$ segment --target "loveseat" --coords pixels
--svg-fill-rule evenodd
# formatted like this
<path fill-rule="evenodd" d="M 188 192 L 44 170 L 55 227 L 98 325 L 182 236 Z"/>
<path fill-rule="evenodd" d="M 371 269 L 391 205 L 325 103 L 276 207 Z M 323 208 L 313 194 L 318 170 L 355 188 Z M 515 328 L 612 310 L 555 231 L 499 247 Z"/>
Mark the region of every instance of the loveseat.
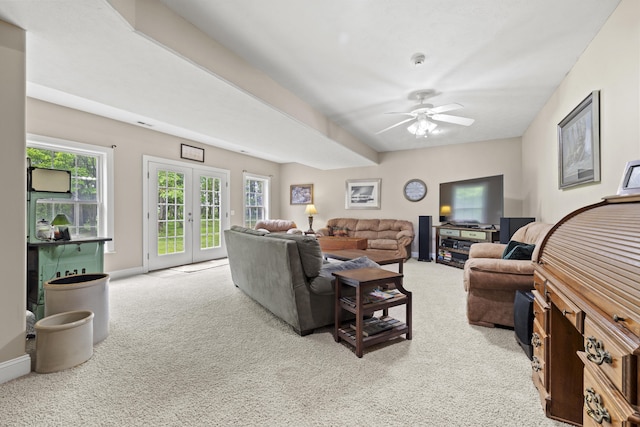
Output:
<path fill-rule="evenodd" d="M 366 219 L 344 218 L 334 218 L 328 220 L 326 226 L 316 231 L 316 234 L 322 236 L 335 236 L 367 238 L 367 250 L 375 252 L 382 252 L 406 259 L 409 259 L 411 255 L 411 245 L 414 238 L 414 231 L 412 222 L 404 220 L 388 219 Z"/>
<path fill-rule="evenodd" d="M 332 272 L 340 269 L 353 268 L 373 267 L 378 265 L 366 258 L 349 261 L 329 263 L 324 261 L 317 238 L 308 236 L 266 232 L 237 226 L 224 231 L 230 269 L 233 283 L 250 297 L 272 313 L 290 325 L 299 335 L 307 335 L 317 328 L 333 324 L 334 320 L 334 297 Z"/>
<path fill-rule="evenodd" d="M 465 263 L 463 276 L 464 288 L 467 292 L 467 317 L 470 324 L 489 327 L 499 326 L 514 327 L 514 302 L 516 291 L 530 291 L 533 287 L 533 279 L 534 265 L 532 259 L 536 259 L 540 243 L 552 227 L 550 223 L 532 222 L 518 229 L 511 238 L 509 251 L 504 251 L 508 244 L 492 243 L 475 243 L 470 247 L 468 259 Z M 503 255 L 512 257 L 526 259 L 504 259 Z"/>

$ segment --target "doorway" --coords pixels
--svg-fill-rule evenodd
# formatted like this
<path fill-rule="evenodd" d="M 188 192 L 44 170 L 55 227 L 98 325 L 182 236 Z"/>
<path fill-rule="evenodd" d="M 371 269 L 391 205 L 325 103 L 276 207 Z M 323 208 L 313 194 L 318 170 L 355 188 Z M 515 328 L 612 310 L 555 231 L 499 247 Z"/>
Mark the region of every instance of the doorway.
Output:
<path fill-rule="evenodd" d="M 228 171 L 204 166 L 195 167 L 187 163 L 152 158 L 145 156 L 146 194 L 145 218 L 146 222 L 146 271 L 155 270 L 225 257 L 227 255 L 222 231 L 228 227 Z"/>

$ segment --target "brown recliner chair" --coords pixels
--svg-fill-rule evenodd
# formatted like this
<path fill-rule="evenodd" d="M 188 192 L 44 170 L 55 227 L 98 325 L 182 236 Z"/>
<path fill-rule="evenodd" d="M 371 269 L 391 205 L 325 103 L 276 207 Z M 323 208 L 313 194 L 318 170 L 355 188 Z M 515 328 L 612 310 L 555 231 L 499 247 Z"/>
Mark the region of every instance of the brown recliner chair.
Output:
<path fill-rule="evenodd" d="M 475 243 L 470 247 L 469 258 L 465 263 L 464 270 L 464 287 L 467 292 L 467 317 L 470 324 L 488 327 L 502 326 L 514 327 L 514 302 L 516 291 L 530 291 L 533 287 L 533 280 L 534 264 L 531 260 L 503 259 L 502 256 L 507 244 L 491 243 Z M 540 244 L 547 233 L 554 225 L 538 222 L 532 222 L 522 227 L 515 232 L 511 240 L 523 243 L 536 245 L 531 259 L 536 259 Z"/>

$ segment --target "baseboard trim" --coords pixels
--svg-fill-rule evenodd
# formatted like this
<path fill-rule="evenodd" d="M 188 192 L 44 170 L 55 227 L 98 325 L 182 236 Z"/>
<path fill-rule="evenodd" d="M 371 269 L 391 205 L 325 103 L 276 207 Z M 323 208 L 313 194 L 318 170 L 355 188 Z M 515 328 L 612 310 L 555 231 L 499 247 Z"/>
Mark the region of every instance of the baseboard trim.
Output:
<path fill-rule="evenodd" d="M 137 275 L 142 274 L 146 273 L 145 272 L 143 267 L 137 267 L 133 268 L 108 272 L 110 279 L 119 279 Z"/>
<path fill-rule="evenodd" d="M 4 383 L 28 374 L 31 372 L 31 359 L 29 355 L 25 354 L 26 355 L 0 363 L 0 384 Z"/>

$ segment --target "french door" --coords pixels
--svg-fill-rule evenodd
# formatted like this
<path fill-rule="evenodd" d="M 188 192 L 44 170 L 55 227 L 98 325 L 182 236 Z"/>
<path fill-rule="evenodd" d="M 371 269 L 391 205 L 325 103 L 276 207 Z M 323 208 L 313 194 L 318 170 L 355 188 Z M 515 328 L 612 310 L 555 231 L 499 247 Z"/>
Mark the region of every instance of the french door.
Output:
<path fill-rule="evenodd" d="M 148 270 L 154 270 L 219 258 L 226 257 L 226 248 L 224 244 L 223 231 L 227 226 L 228 219 L 227 206 L 227 173 L 213 168 L 195 167 L 179 162 L 159 161 L 147 160 L 147 209 L 148 229 L 147 248 Z"/>

